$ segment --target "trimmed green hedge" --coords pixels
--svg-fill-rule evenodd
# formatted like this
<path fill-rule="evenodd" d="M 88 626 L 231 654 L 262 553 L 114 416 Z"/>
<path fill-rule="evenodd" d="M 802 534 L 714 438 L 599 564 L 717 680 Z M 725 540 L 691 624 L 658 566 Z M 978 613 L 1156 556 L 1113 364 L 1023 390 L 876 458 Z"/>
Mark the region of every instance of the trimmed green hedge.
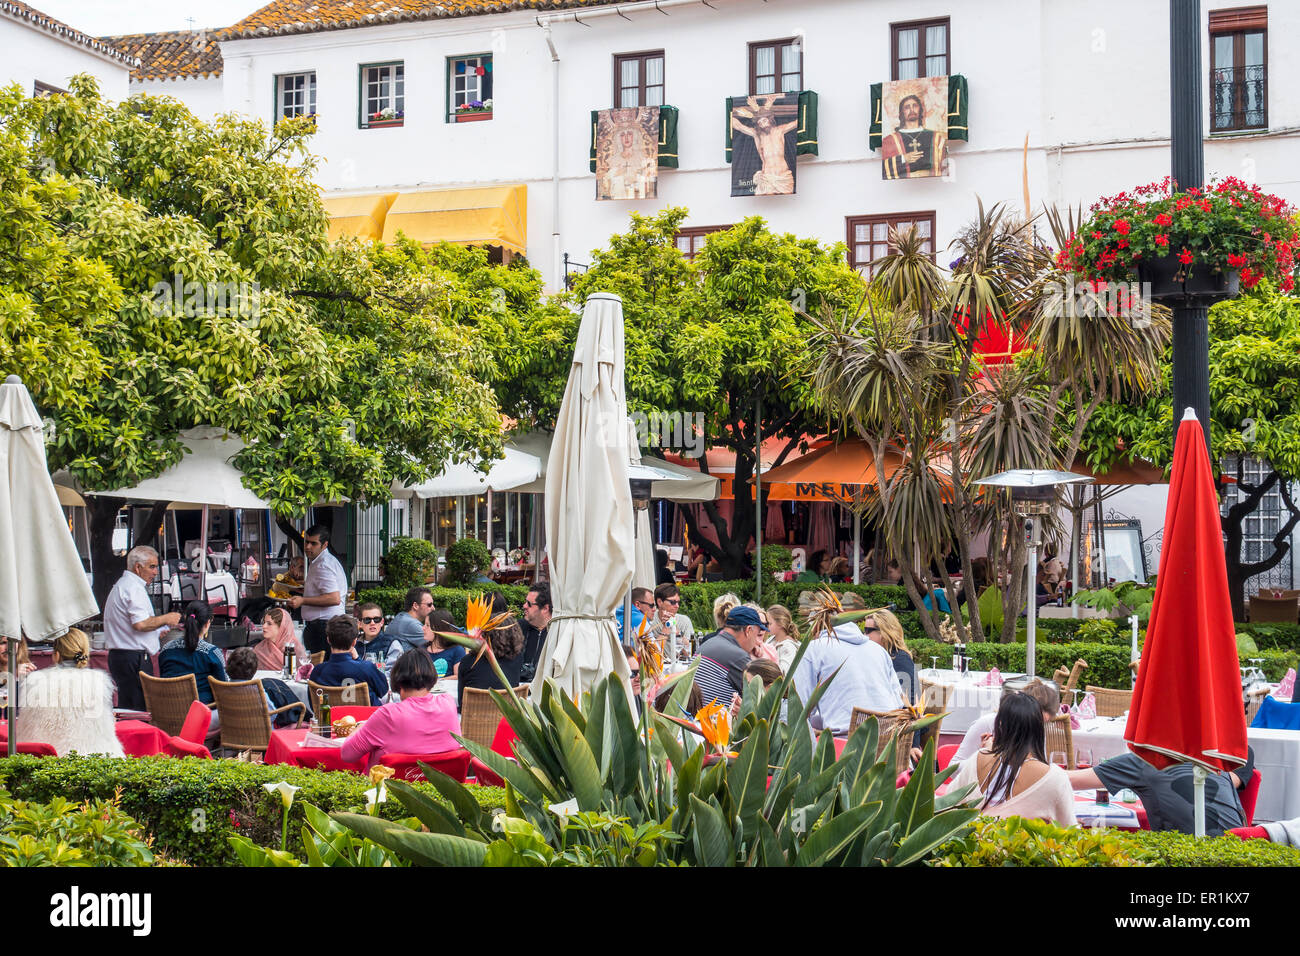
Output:
<path fill-rule="evenodd" d="M 499 590 L 505 598 L 511 611 L 517 616 L 522 615 L 522 607 L 529 589 L 527 585 L 505 585 L 484 583 L 477 588 L 467 589 L 429 587 L 436 608 L 448 611 L 459 624 L 464 622 L 469 601 L 476 596 Z M 360 603 L 372 602 L 379 605 L 388 616 L 405 610 L 403 603 L 408 589 L 377 587 L 359 591 L 357 597 Z"/>
<path fill-rule="evenodd" d="M 279 848 L 282 807 L 279 795 L 266 793 L 263 784 L 285 781 L 300 788 L 290 814 L 289 850 L 302 855 L 303 803 L 310 802 L 326 812 L 365 812 L 365 793 L 373 784 L 358 774 L 224 760 L 163 757 L 133 758 L 72 757 L 54 758 L 21 755 L 0 759 L 0 782 L 16 798 L 43 802 L 58 796 L 74 801 L 108 799 L 122 787 L 121 810 L 140 822 L 155 839 L 155 848 L 170 857 L 198 865 L 232 865 L 238 862 L 227 838 L 238 833 L 262 845 Z M 506 805 L 503 789 L 469 786 L 470 790 L 483 807 L 493 809 Z M 396 800 L 381 804 L 382 817 L 398 820 L 406 814 Z M 432 786 L 417 782 L 414 787 L 445 803 Z"/>
<path fill-rule="evenodd" d="M 1172 831 L 1154 832 L 1144 831 L 1123 834 L 1124 840 L 1149 853 L 1150 865 L 1175 867 L 1192 866 L 1220 867 L 1275 866 L 1300 866 L 1300 849 L 1260 839 L 1242 840 L 1232 835 L 1198 840 L 1190 835 Z"/>

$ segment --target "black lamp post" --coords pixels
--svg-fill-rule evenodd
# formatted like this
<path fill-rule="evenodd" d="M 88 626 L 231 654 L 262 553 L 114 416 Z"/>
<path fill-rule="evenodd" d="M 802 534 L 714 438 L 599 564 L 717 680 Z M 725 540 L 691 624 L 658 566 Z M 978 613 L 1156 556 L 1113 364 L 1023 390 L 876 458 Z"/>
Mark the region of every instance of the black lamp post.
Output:
<path fill-rule="evenodd" d="M 1203 150 L 1200 0 L 1170 0 L 1171 130 L 1171 172 L 1175 191 L 1203 187 L 1205 178 Z M 1208 308 L 1217 297 L 1185 291 L 1180 284 L 1153 283 L 1152 299 L 1164 302 L 1172 308 L 1173 404 L 1175 411 L 1192 406 L 1204 428 L 1206 447 L 1210 449 L 1210 413 L 1208 356 Z M 1181 415 L 1175 414 L 1172 428 L 1175 435 Z"/>

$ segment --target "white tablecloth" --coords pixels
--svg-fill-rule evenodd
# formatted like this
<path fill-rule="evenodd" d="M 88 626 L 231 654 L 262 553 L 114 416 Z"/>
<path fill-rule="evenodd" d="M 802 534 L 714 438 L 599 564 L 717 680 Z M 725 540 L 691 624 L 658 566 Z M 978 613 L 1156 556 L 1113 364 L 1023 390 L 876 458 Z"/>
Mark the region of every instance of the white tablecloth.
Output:
<path fill-rule="evenodd" d="M 209 602 L 234 606 L 239 604 L 239 585 L 234 575 L 227 572 L 210 572 L 205 575 L 204 586 Z M 173 602 L 182 602 L 182 579 L 192 580 L 195 590 L 198 585 L 198 573 L 189 572 L 169 577 L 167 584 L 168 592 Z"/>
<path fill-rule="evenodd" d="M 1256 823 L 1279 821 L 1300 817 L 1300 731 L 1254 728 L 1248 728 L 1248 741 L 1255 753 L 1255 766 L 1261 774 L 1261 783 L 1254 819 Z M 1073 731 L 1075 750 L 1090 749 L 1095 763 L 1130 751 L 1122 738 L 1127 718 L 1099 718 L 1083 721 L 1081 729 Z"/>
<path fill-rule="evenodd" d="M 972 671 L 965 675 L 951 670 L 934 670 L 927 668 L 918 672 L 918 679 L 951 686 L 953 690 L 946 709 L 947 713 L 942 726 L 942 733 L 965 733 L 979 716 L 996 711 L 1002 694 L 1001 685 L 985 686 L 979 682 L 986 678 L 988 672 Z M 1009 679 L 1021 675 L 1007 674 L 1003 678 Z"/>
<path fill-rule="evenodd" d="M 278 670 L 259 670 L 254 674 L 254 679 L 274 679 L 279 680 L 286 684 L 299 700 L 305 704 L 309 704 L 308 697 L 308 686 L 306 682 L 294 680 L 285 681 L 282 676 L 282 672 Z"/>

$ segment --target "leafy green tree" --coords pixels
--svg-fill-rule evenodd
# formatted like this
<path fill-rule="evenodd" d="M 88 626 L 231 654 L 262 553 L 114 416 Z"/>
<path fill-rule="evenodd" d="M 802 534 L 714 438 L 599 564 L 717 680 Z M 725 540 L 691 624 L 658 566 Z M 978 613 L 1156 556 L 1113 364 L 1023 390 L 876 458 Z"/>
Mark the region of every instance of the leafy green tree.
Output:
<path fill-rule="evenodd" d="M 30 100 L 11 87 L 0 99 L 0 194 L 17 214 L 0 226 L 0 314 L 16 334 L 0 347 L 1 371 L 27 373 L 39 408 L 56 423 L 48 458 L 53 469 L 66 468 L 89 491 L 128 487 L 175 464 L 183 454 L 178 432 L 200 424 L 227 428 L 249 443 L 238 460 L 250 488 L 269 500 L 279 516 L 295 516 L 319 500 L 386 499 L 392 480 L 421 481 L 449 461 L 500 449 L 500 420 L 488 379 L 492 362 L 466 312 L 484 305 L 484 293 L 464 290 L 463 272 L 483 283 L 483 261 L 402 241 L 389 246 L 328 242 L 319 189 L 311 182 L 310 123 L 286 121 L 269 134 L 264 125 L 224 116 L 205 124 L 175 100 L 145 96 L 114 104 L 102 100 L 92 79 L 79 76 L 68 94 Z M 92 558 L 101 595 L 112 582 L 111 530 L 121 499 L 91 496 Z M 507 290 L 541 281 L 498 269 Z M 37 268 L 9 264 L 33 257 Z"/>
<path fill-rule="evenodd" d="M 593 292 L 613 292 L 624 300 L 627 399 L 632 412 L 704 414 L 703 447 L 725 447 L 736 455 L 733 517 L 726 521 L 711 502 L 703 506 L 720 537 L 717 548 L 700 534 L 692 516 L 687 518 L 689 530 L 728 575 L 744 575 L 757 514 L 750 480 L 755 474 L 757 433 L 784 441 L 778 464 L 808 435 L 836 429 L 814 411 L 810 384 L 788 373 L 802 362 L 813 330 L 802 310 L 841 306 L 861 295 L 864 282 L 846 264 L 843 247 L 771 232 L 758 216 L 711 235 L 694 261 L 685 259 L 675 245 L 675 235 L 688 211 L 671 207 L 652 217 L 632 213 L 629 231 L 612 237 L 607 248 L 594 251 L 592 267 L 577 279 L 573 291 L 574 309 L 565 308 L 562 297 L 529 314 L 521 344 L 522 362 L 496 383 L 504 409 L 522 420 L 545 427 L 554 421 L 566 382 L 579 319 L 576 306 Z"/>
<path fill-rule="evenodd" d="M 1300 478 L 1300 299 L 1278 293 L 1266 281 L 1250 294 L 1214 305 L 1209 315 L 1212 452 L 1228 477 L 1236 478 L 1239 497 L 1222 516 L 1229 587 L 1236 619 L 1245 619 L 1245 582 L 1251 577 L 1271 570 L 1290 554 L 1290 535 L 1300 521 L 1300 511 L 1290 486 Z M 1167 469 L 1172 460 L 1171 436 L 1173 424 L 1171 355 L 1165 354 L 1160 389 L 1146 401 L 1104 403 L 1085 431 L 1083 446 L 1091 463 L 1103 465 L 1124 458 L 1143 458 Z M 1265 494 L 1278 491 L 1287 515 L 1271 541 L 1271 552 L 1254 562 L 1242 559 L 1245 522 L 1258 509 Z M 1244 461 L 1253 456 L 1268 465 L 1263 478 L 1256 482 L 1245 477 Z"/>

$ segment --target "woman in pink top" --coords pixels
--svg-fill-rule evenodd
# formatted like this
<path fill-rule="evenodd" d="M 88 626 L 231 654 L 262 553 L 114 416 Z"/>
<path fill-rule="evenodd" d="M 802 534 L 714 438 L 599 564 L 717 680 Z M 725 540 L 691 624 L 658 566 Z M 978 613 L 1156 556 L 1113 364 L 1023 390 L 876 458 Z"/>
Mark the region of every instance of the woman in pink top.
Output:
<path fill-rule="evenodd" d="M 301 665 L 310 662 L 310 656 L 295 633 L 292 621 L 282 608 L 268 608 L 263 619 L 262 640 L 252 646 L 260 669 L 280 671 L 283 666 L 283 657 L 285 648 L 289 643 L 294 645 L 297 664 Z"/>
<path fill-rule="evenodd" d="M 400 694 L 400 701 L 385 705 L 373 713 L 360 728 L 348 737 L 341 748 L 342 759 L 346 762 L 363 761 L 367 767 L 387 753 L 432 754 L 459 749 L 460 745 L 451 735 L 461 733 L 455 698 L 452 694 L 432 694 L 438 675 L 430 656 L 425 650 L 411 649 L 402 654 L 393 666 L 389 678 L 391 687 Z"/>
<path fill-rule="evenodd" d="M 995 817 L 1018 817 L 1047 820 L 1060 826 L 1073 826 L 1076 822 L 1073 793 L 1068 777 L 1063 769 L 1048 764 L 1045 757 L 1045 738 L 1042 709 L 1038 701 L 1026 694 L 1017 692 L 1004 698 L 996 715 L 992 748 L 980 751 L 963 762 L 948 790 L 973 784 L 977 787 L 971 796 L 982 814 Z"/>

